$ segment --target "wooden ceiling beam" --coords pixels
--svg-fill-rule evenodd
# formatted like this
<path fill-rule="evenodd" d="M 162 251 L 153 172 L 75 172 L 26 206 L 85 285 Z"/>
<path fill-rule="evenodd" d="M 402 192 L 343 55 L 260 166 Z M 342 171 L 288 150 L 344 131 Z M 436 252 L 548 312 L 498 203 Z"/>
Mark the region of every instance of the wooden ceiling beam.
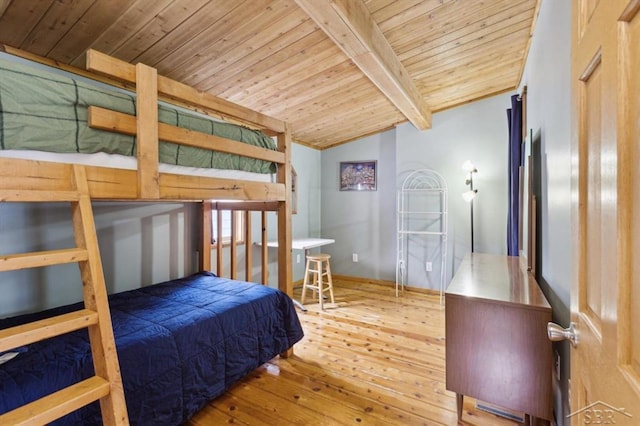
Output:
<path fill-rule="evenodd" d="M 431 110 L 421 95 L 407 71 L 399 60 L 389 43 L 361 0 L 296 0 L 296 2 L 343 51 L 395 106 L 401 111 L 403 115 L 419 129 L 424 130 L 431 127 Z"/>

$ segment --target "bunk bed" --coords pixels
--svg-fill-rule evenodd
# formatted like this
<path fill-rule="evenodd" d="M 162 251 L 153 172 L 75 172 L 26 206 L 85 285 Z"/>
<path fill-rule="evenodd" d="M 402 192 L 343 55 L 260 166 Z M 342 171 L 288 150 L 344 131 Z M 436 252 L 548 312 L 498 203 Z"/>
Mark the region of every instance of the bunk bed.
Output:
<path fill-rule="evenodd" d="M 70 202 L 76 247 L 54 251 L 0 255 L 0 272 L 74 262 L 78 262 L 83 283 L 81 303 L 0 321 L 0 360 L 15 356 L 0 365 L 0 424 L 43 424 L 55 421 L 64 424 L 180 424 L 248 372 L 277 355 L 289 356 L 293 345 L 302 338 L 302 330 L 292 303 L 290 131 L 286 123 L 193 89 L 157 74 L 156 70 L 143 64 L 133 65 L 94 51 L 87 51 L 87 72 L 71 71 L 136 93 L 134 97 L 117 95 L 119 106 L 101 105 L 101 96 L 80 97 L 82 83 L 72 82 L 74 126 L 86 122 L 68 148 L 52 149 L 79 153 L 96 149 L 78 144 L 84 142 L 106 148 L 110 155 L 134 154 L 134 166 L 105 167 L 102 161 L 78 164 L 76 158 L 51 161 L 55 154 L 43 158 L 0 155 L 0 202 Z M 202 204 L 201 266 L 205 271 L 177 280 L 107 296 L 90 200 L 194 201 Z M 277 211 L 278 241 L 278 289 L 236 280 L 233 267 L 231 281 L 206 271 L 211 269 L 211 208 L 251 211 L 271 211 Z M 213 165 L 210 150 L 221 152 L 227 164 L 236 167 L 241 156 L 265 172 L 275 171 L 275 182 L 254 176 L 243 178 L 212 177 L 200 169 Z M 222 132 L 209 132 L 201 120 L 190 115 L 189 110 L 217 119 L 211 127 L 222 127 Z M 196 161 L 181 165 L 183 169 L 166 171 L 162 162 L 177 162 L 176 153 Z M 8 131 L 2 133 L 2 149 L 13 150 L 17 137 Z M 4 46 L 6 52 L 50 65 L 45 59 Z M 115 133 L 107 142 L 99 141 L 92 130 Z M 27 124 L 19 123 L 12 128 L 34 130 L 33 116 Z M 163 102 L 188 110 L 186 114 L 165 109 Z M 266 245 L 263 254 L 263 284 L 266 280 Z M 59 88 L 52 91 L 51 98 L 67 96 Z M 218 119 L 240 127 L 219 124 Z M 211 200 L 231 200 L 220 204 Z M 268 146 L 273 137 L 278 143 Z M 18 152 L 30 147 L 19 146 Z"/>

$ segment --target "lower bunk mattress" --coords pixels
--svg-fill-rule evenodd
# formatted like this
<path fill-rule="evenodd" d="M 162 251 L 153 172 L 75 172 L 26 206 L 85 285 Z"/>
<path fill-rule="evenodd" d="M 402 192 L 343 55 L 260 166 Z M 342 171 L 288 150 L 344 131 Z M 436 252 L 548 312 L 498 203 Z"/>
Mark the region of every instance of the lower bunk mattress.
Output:
<path fill-rule="evenodd" d="M 260 285 L 219 278 L 208 272 L 202 272 L 188 277 L 109 296 L 114 332 L 130 422 L 139 425 L 179 425 L 252 370 L 289 348 L 303 337 L 303 332 L 291 299 L 283 292 Z M 92 357 L 86 329 L 20 348 L 18 356 L 0 365 L 0 414 L 8 411 L 93 375 Z M 59 420 L 56 424 L 101 424 L 99 404 L 96 402 Z M 75 304 L 38 313 L 0 320 L 0 329 L 78 309 L 82 304 Z"/>

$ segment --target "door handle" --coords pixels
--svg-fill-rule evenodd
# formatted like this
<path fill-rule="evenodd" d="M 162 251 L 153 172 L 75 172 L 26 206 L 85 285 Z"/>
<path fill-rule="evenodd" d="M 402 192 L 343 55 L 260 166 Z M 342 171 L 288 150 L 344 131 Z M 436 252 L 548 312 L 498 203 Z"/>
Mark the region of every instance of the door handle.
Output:
<path fill-rule="evenodd" d="M 569 328 L 564 328 L 557 324 L 552 322 L 548 322 L 547 327 L 547 332 L 549 340 L 556 341 L 569 340 L 574 348 L 578 342 L 578 333 L 576 329 L 576 324 L 573 322 L 571 322 Z"/>

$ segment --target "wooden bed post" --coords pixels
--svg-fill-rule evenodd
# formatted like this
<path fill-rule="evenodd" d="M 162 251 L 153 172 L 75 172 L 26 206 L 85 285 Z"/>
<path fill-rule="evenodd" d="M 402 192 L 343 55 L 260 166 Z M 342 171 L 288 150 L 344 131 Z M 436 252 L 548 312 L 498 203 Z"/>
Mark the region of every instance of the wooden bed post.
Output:
<path fill-rule="evenodd" d="M 261 282 L 264 286 L 268 284 L 268 248 L 267 219 L 267 212 L 262 210 L 261 215 L 261 263 L 262 267 L 261 274 Z"/>
<path fill-rule="evenodd" d="M 211 201 L 204 201 L 201 203 L 202 227 L 201 234 L 202 238 L 199 259 L 199 269 L 205 271 L 211 271 L 211 253 L 212 231 L 212 205 Z"/>
<path fill-rule="evenodd" d="M 230 277 L 233 281 L 237 279 L 237 243 L 236 245 L 237 237 L 236 228 L 237 226 L 236 213 L 235 209 L 230 211 L 231 228 L 230 251 Z"/>
<path fill-rule="evenodd" d="M 277 173 L 277 182 L 285 185 L 288 190 L 285 193 L 285 201 L 279 202 L 278 207 L 278 288 L 292 297 L 293 295 L 292 272 L 292 249 L 291 236 L 292 232 L 291 221 L 291 181 L 291 132 L 288 124 L 285 124 L 285 132 L 278 134 L 278 150 L 285 154 L 285 162 L 284 166 L 279 166 Z"/>
<path fill-rule="evenodd" d="M 244 218 L 245 236 L 244 240 L 245 246 L 245 280 L 251 283 L 253 274 L 252 273 L 252 246 L 251 223 L 251 211 L 248 210 L 244 212 Z"/>
<path fill-rule="evenodd" d="M 278 167 L 277 176 L 277 182 L 285 184 L 285 201 L 278 201 L 278 288 L 293 298 L 292 265 L 292 252 L 291 195 L 291 134 L 289 125 L 285 122 L 285 132 L 278 134 L 278 150 L 285 154 L 285 164 Z M 293 348 L 287 350 L 279 355 L 285 358 L 293 355 Z"/>
<path fill-rule="evenodd" d="M 222 232 L 222 211 L 218 208 L 216 208 L 217 221 L 216 238 L 216 256 L 217 262 L 216 269 L 216 273 L 219 277 L 223 277 L 223 255 Z"/>
<path fill-rule="evenodd" d="M 137 147 L 138 169 L 138 197 L 144 199 L 156 199 L 160 198 L 158 165 L 159 159 L 158 136 L 158 103 L 157 70 L 140 63 L 136 67 L 136 89 L 137 93 L 136 102 L 137 124 Z"/>

